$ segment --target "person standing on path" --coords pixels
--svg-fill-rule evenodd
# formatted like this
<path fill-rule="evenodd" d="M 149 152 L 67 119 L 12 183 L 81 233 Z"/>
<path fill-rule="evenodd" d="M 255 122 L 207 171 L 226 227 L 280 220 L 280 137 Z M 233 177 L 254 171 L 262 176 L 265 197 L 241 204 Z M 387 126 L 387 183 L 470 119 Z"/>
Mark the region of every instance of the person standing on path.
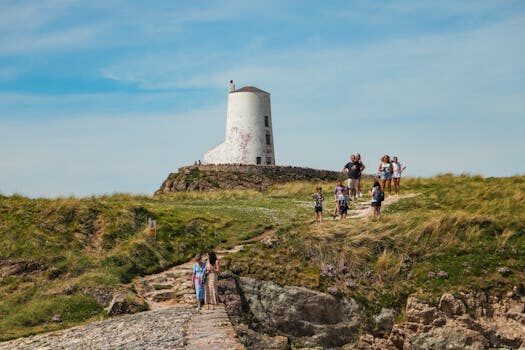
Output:
<path fill-rule="evenodd" d="M 359 165 L 359 173 L 358 184 L 357 195 L 358 197 L 362 197 L 361 184 L 362 186 L 361 182 L 362 172 L 364 171 L 365 167 L 361 159 L 361 156 L 358 152 L 356 155 L 356 161 Z"/>
<path fill-rule="evenodd" d="M 220 272 L 220 264 L 215 252 L 211 251 L 208 254 L 208 259 L 206 263 L 206 270 L 208 274 L 205 283 L 205 303 L 209 309 L 209 305 L 213 305 L 213 309 L 218 303 L 217 288 L 216 284 L 218 279 L 218 275 Z"/>
<path fill-rule="evenodd" d="M 318 223 L 322 223 L 323 217 L 323 204 L 324 198 L 322 192 L 322 188 L 320 187 L 316 187 L 316 193 L 312 195 L 312 197 L 315 201 L 314 207 L 315 217 L 315 222 Z"/>
<path fill-rule="evenodd" d="M 406 166 L 402 166 L 402 164 L 398 161 L 398 157 L 394 156 L 392 160 L 393 175 L 394 191 L 396 195 L 399 195 L 400 183 L 401 176 L 402 172 L 406 169 Z"/>
<path fill-rule="evenodd" d="M 373 186 L 371 190 L 371 198 L 372 196 L 371 206 L 373 209 L 373 217 L 377 219 L 380 215 L 381 205 L 381 203 L 384 199 L 384 193 L 380 185 L 378 180 L 375 180 Z"/>
<path fill-rule="evenodd" d="M 204 304 L 205 298 L 205 293 L 204 282 L 206 271 L 206 264 L 202 260 L 202 254 L 197 254 L 195 258 L 195 263 L 193 267 L 192 281 L 192 285 L 195 290 L 197 301 L 197 311 L 200 311 L 201 306 Z"/>
<path fill-rule="evenodd" d="M 348 183 L 350 198 L 351 199 L 355 200 L 357 196 L 358 186 L 360 175 L 360 161 L 359 164 L 356 160 L 356 156 L 352 154 L 350 160 L 344 167 L 342 171 L 348 174 Z"/>
<path fill-rule="evenodd" d="M 335 208 L 333 216 L 334 220 L 339 214 L 340 210 L 339 205 L 339 201 L 343 199 L 344 193 L 344 192 L 346 188 L 343 184 L 343 180 L 340 180 L 335 188 L 334 193 L 335 204 Z"/>
<path fill-rule="evenodd" d="M 384 155 L 381 159 L 381 162 L 379 166 L 378 171 L 381 182 L 381 189 L 384 191 L 387 186 L 388 188 L 389 196 L 391 193 L 391 187 L 393 171 L 392 168 L 392 164 L 388 155 Z"/>

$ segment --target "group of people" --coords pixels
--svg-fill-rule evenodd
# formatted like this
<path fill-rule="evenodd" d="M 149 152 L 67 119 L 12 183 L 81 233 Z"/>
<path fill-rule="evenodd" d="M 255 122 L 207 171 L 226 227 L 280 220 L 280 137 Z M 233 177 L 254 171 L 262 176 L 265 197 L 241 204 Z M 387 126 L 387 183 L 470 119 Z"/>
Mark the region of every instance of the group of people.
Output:
<path fill-rule="evenodd" d="M 195 263 L 193 267 L 192 281 L 192 285 L 195 291 L 197 302 L 197 310 L 200 311 L 201 307 L 205 305 L 214 307 L 218 304 L 217 289 L 216 283 L 218 279 L 218 275 L 220 272 L 220 265 L 219 260 L 214 252 L 211 251 L 207 253 L 208 258 L 205 261 L 202 254 L 197 254 L 195 258 Z"/>
<path fill-rule="evenodd" d="M 333 216 L 334 220 L 338 215 L 342 219 L 346 219 L 350 200 L 351 201 L 363 196 L 361 189 L 361 180 L 362 174 L 365 168 L 364 164 L 359 153 L 351 154 L 350 161 L 343 167 L 342 172 L 348 176 L 347 186 L 340 179 L 334 190 L 334 196 L 335 206 Z M 394 183 L 394 191 L 397 196 L 399 193 L 400 182 L 402 173 L 406 168 L 399 161 L 396 155 L 391 160 L 389 155 L 384 155 L 381 159 L 377 174 L 370 191 L 371 201 L 371 205 L 374 217 L 380 217 L 381 202 L 384 200 L 384 190 L 386 187 L 391 195 L 392 179 Z M 324 199 L 321 187 L 316 187 L 316 191 L 312 196 L 315 201 L 314 207 L 315 217 L 315 221 L 319 223 L 323 221 L 323 203 Z"/>
<path fill-rule="evenodd" d="M 200 310 L 203 305 L 214 306 L 218 303 L 216 284 L 220 270 L 219 260 L 214 252 L 210 251 L 207 255 L 207 259 L 203 261 L 203 254 L 198 254 L 195 258 L 195 263 L 193 267 L 192 284 L 195 290 L 197 301 L 197 310 Z M 363 196 L 361 189 L 361 180 L 362 174 L 365 168 L 359 153 L 351 154 L 350 161 L 342 168 L 342 173 L 346 174 L 348 178 L 346 186 L 343 180 L 339 181 L 334 190 L 334 194 L 335 206 L 333 216 L 334 220 L 338 215 L 342 220 L 347 217 L 349 202 Z M 371 205 L 374 217 L 380 216 L 381 203 L 384 199 L 384 189 L 387 188 L 390 195 L 391 193 L 391 185 L 393 180 L 395 194 L 399 195 L 399 190 L 401 175 L 406 168 L 399 161 L 397 155 L 391 158 L 385 154 L 381 159 L 377 174 L 370 191 L 371 201 Z M 312 196 L 315 201 L 314 207 L 315 217 L 315 221 L 319 223 L 323 221 L 323 205 L 324 199 L 321 187 L 316 187 L 316 192 Z"/>

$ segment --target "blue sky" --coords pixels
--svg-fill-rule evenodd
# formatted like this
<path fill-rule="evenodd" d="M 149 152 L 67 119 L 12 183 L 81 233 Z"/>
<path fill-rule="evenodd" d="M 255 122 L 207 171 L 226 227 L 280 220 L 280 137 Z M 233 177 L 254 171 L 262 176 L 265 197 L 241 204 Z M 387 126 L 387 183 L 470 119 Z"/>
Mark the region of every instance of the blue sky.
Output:
<path fill-rule="evenodd" d="M 85 1 L 63 0 L 18 1 L 0 0 L 0 194 L 20 193 L 31 196 L 87 195 L 117 192 L 152 193 L 172 170 L 201 158 L 208 149 L 223 141 L 228 80 L 235 79 L 237 86 L 254 85 L 271 93 L 277 163 L 339 170 L 351 152 L 361 152 L 368 167 L 375 169 L 382 154 L 397 154 L 407 166 L 407 176 L 427 176 L 447 172 L 503 176 L 525 173 L 525 162 L 521 159 L 525 144 L 525 1 L 519 1 L 266 1 Z"/>

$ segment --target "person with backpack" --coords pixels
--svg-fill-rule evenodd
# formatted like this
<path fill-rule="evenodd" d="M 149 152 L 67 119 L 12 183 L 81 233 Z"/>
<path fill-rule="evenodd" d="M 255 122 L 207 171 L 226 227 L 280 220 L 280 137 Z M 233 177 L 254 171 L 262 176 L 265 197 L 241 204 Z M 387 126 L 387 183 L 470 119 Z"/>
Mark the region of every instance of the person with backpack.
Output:
<path fill-rule="evenodd" d="M 316 187 L 316 193 L 312 195 L 312 197 L 315 201 L 314 207 L 315 219 L 316 223 L 321 223 L 323 218 L 323 204 L 324 198 L 322 194 L 322 188 L 320 187 Z"/>
<path fill-rule="evenodd" d="M 342 198 L 341 196 L 338 202 L 338 203 L 340 219 L 346 219 L 349 206 L 348 202 L 349 202 L 350 199 L 349 194 L 349 189 L 350 188 L 346 187 L 343 189 Z"/>
<path fill-rule="evenodd" d="M 378 180 L 375 180 L 372 187 L 371 192 L 372 201 L 371 202 L 371 206 L 373 209 L 373 217 L 377 219 L 380 215 L 381 207 L 381 203 L 384 199 L 384 193 L 380 184 Z"/>

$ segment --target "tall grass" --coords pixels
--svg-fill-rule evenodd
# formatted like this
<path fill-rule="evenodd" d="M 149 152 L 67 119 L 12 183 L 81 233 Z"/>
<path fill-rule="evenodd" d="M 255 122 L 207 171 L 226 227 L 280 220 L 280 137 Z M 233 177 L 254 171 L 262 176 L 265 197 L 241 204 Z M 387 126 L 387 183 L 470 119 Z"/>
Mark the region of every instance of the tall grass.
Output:
<path fill-rule="evenodd" d="M 300 285 L 321 290 L 336 285 L 344 295 L 355 297 L 372 309 L 382 306 L 400 307 L 407 295 L 414 292 L 432 299 L 444 291 L 454 291 L 468 288 L 500 291 L 525 280 L 525 177 L 495 178 L 486 179 L 476 176 L 443 174 L 434 178 L 402 179 L 402 192 L 417 194 L 384 208 L 381 220 L 349 219 L 342 221 L 327 221 L 320 225 L 312 224 L 313 204 L 310 195 L 319 184 L 325 191 L 325 215 L 333 208 L 332 183 L 297 182 L 278 185 L 265 192 L 234 190 L 206 192 L 185 192 L 156 196 L 135 196 L 121 193 L 88 198 L 30 199 L 19 196 L 0 196 L 0 263 L 39 262 L 42 268 L 27 274 L 8 276 L 0 279 L 0 340 L 80 323 L 90 319 L 104 317 L 100 306 L 81 291 L 86 287 L 122 288 L 137 275 L 149 274 L 187 260 L 197 252 L 217 247 L 230 247 L 271 228 L 281 245 L 270 250 L 261 244 L 253 244 L 229 259 L 227 267 L 244 274 L 285 284 Z M 158 221 L 157 239 L 153 239 L 145 228 L 148 217 Z M 65 314 L 63 324 L 51 323 L 52 311 Z M 503 276 L 496 271 L 501 266 L 509 267 L 511 274 Z M 371 187 L 371 180 L 366 180 L 363 185 L 365 192 Z M 435 277 L 439 271 L 446 273 L 446 277 Z"/>

